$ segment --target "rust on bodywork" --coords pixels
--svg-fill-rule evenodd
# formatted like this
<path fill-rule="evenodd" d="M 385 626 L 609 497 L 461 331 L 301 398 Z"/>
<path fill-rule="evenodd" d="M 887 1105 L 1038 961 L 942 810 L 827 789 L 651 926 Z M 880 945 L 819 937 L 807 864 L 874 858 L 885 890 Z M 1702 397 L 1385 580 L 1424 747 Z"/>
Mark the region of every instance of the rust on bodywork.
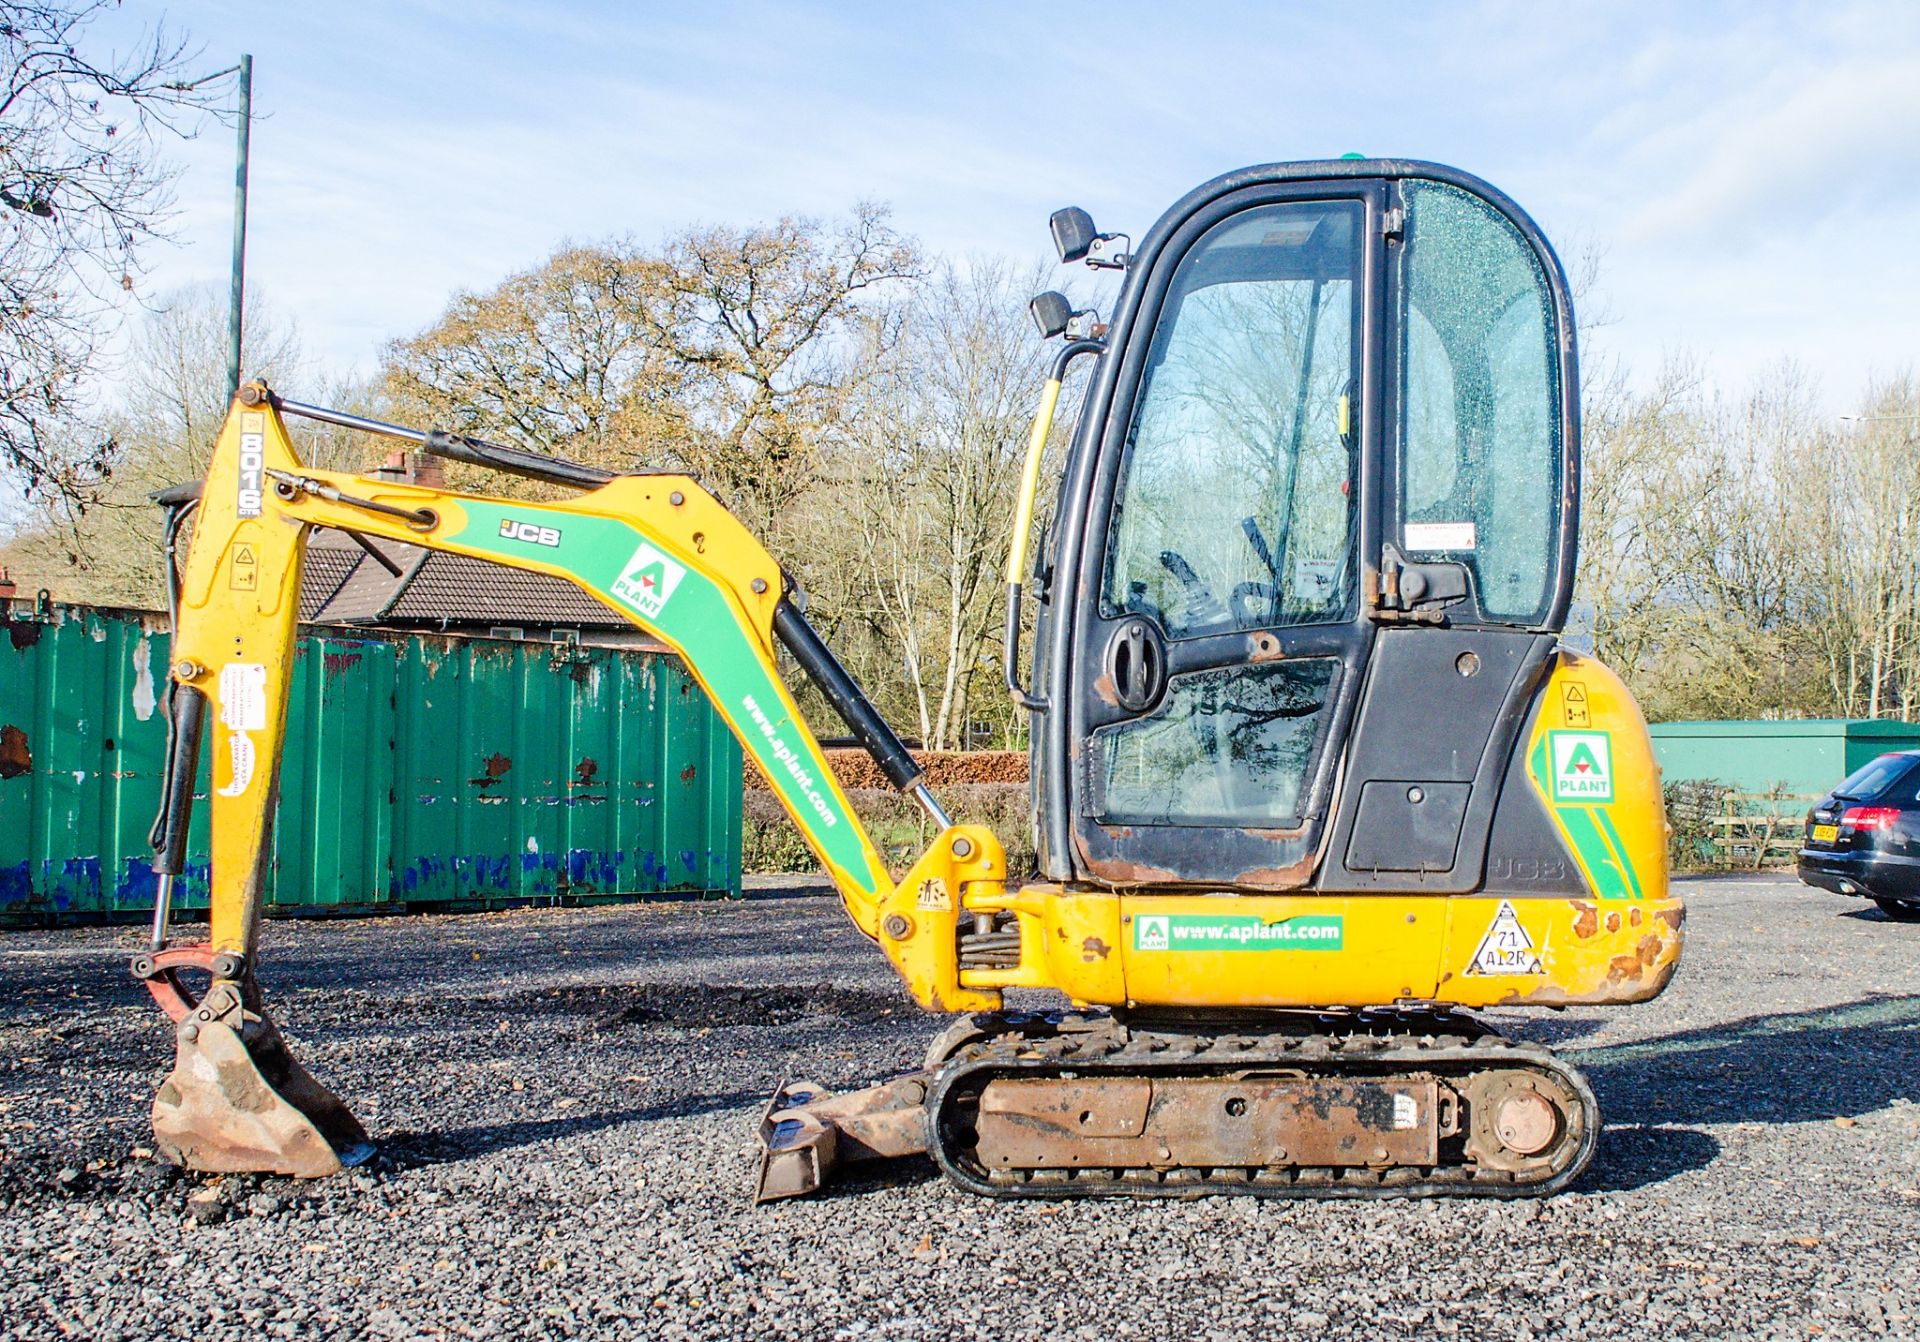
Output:
<path fill-rule="evenodd" d="M 1305 885 L 1310 878 L 1315 864 L 1315 855 L 1310 853 L 1297 862 L 1281 867 L 1249 869 L 1238 874 L 1232 880 L 1233 885 L 1272 889 L 1294 889 Z"/>
<path fill-rule="evenodd" d="M 1088 936 L 1082 941 L 1083 959 L 1088 963 L 1107 958 L 1111 952 L 1111 947 L 1103 940 L 1096 936 Z"/>
<path fill-rule="evenodd" d="M 1117 886 L 1166 884 L 1177 883 L 1180 879 L 1177 873 L 1166 869 L 1119 859 L 1099 859 L 1083 853 L 1088 869 L 1096 879 Z"/>
<path fill-rule="evenodd" d="M 1678 966 L 1684 908 L 1658 909 L 1651 920 L 1640 920 L 1649 928 L 1632 946 L 1632 950 L 1609 957 L 1605 977 L 1588 991 L 1570 992 L 1558 985 L 1544 984 L 1529 991 L 1514 991 L 1495 1005 L 1533 1005 L 1560 1006 L 1590 1004 L 1624 1004 L 1649 1000 L 1664 990 Z M 1601 921 L 1597 908 L 1581 901 L 1570 901 L 1578 912 L 1574 932 L 1589 938 L 1598 934 Z M 1609 912 L 1606 921 L 1616 928 L 1622 924 L 1618 914 Z"/>
<path fill-rule="evenodd" d="M 1594 904 L 1579 900 L 1568 901 L 1576 912 L 1573 928 L 1576 937 L 1583 940 L 1590 939 L 1598 933 L 1599 927 L 1598 909 Z"/>
<path fill-rule="evenodd" d="M 1439 1085 L 1432 1079 L 1391 1079 L 1115 1076 L 999 1079 L 981 1094 L 977 1124 L 979 1157 L 985 1166 L 1038 1168 L 1115 1167 L 1157 1168 L 1295 1166 L 1352 1167 L 1432 1164 L 1457 1106 L 1442 1103 Z"/>
<path fill-rule="evenodd" d="M 497 784 L 512 767 L 512 759 L 497 751 L 483 762 L 483 775 L 469 780 L 471 784 L 482 789 L 489 788 Z"/>
<path fill-rule="evenodd" d="M 1258 663 L 1282 660 L 1285 656 L 1284 649 L 1279 638 L 1270 631 L 1260 631 L 1251 635 L 1248 662 Z"/>
<path fill-rule="evenodd" d="M 0 725 L 0 779 L 8 779 L 24 775 L 30 771 L 32 762 L 28 738 L 23 730 L 12 724 Z"/>

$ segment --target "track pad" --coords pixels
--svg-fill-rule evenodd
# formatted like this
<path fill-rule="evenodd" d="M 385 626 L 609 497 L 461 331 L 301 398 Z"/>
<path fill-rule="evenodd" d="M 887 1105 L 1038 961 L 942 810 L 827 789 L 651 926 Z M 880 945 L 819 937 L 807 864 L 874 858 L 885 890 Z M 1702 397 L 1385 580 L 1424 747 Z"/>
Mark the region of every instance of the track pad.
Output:
<path fill-rule="evenodd" d="M 361 1124 L 338 1098 L 313 1079 L 296 1061 L 262 1005 L 233 982 L 216 982 L 197 1006 L 178 1023 L 176 1066 L 158 1091 L 152 1111 L 153 1130 L 160 1151 L 176 1164 L 199 1171 L 272 1173 L 305 1178 L 323 1177 L 367 1158 L 373 1149 Z"/>

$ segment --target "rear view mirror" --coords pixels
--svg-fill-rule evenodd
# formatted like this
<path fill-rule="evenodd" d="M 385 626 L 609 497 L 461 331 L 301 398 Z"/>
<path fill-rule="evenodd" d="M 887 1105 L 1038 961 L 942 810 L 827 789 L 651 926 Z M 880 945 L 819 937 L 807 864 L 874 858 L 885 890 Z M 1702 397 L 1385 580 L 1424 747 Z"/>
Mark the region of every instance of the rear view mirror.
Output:
<path fill-rule="evenodd" d="M 1065 295 L 1057 291 L 1047 291 L 1036 296 L 1029 302 L 1029 311 L 1043 339 L 1049 339 L 1066 332 L 1074 315 L 1070 302 Z"/>
<path fill-rule="evenodd" d="M 1050 217 L 1049 224 L 1061 264 L 1068 264 L 1082 260 L 1087 254 L 1098 236 L 1093 220 L 1087 211 L 1078 207 L 1068 207 L 1055 211 Z"/>

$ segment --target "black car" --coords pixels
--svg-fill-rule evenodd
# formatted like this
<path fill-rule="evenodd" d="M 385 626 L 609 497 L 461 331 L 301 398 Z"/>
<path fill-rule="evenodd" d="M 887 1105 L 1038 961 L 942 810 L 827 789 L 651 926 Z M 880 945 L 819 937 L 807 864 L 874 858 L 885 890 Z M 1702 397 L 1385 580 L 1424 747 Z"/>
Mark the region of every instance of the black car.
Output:
<path fill-rule="evenodd" d="M 1920 750 L 1883 754 L 1848 777 L 1809 811 L 1806 842 L 1797 855 L 1799 879 L 1818 888 L 1872 899 L 1891 919 L 1920 922 Z"/>

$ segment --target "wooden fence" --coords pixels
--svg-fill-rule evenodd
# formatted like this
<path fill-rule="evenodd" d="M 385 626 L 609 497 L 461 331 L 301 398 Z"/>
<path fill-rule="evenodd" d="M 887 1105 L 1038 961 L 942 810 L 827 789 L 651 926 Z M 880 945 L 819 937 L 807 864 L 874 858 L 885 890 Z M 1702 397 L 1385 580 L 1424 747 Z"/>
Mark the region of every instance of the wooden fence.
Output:
<path fill-rule="evenodd" d="M 1711 839 L 1721 866 L 1757 869 L 1792 864 L 1805 838 L 1805 820 L 1808 804 L 1819 799 L 1820 794 L 1789 794 L 1781 792 L 1754 794 L 1728 792 L 1721 799 L 1721 814 L 1712 820 L 1716 832 Z"/>

